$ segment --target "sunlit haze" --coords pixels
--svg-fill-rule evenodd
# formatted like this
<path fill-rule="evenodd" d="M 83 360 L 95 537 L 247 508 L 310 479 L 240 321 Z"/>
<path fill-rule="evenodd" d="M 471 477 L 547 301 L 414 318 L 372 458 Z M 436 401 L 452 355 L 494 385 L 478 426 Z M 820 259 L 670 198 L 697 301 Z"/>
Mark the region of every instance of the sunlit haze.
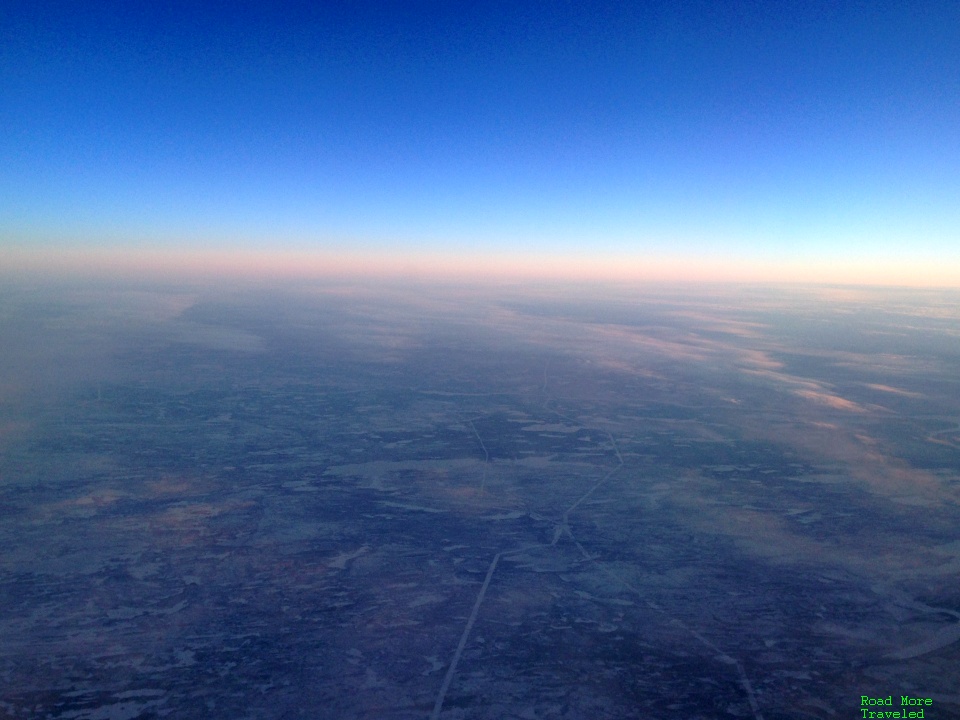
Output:
<path fill-rule="evenodd" d="M 960 2 L 821 1 L 447 2 L 0 1 L 0 720 L 739 720 L 960 719 Z"/>

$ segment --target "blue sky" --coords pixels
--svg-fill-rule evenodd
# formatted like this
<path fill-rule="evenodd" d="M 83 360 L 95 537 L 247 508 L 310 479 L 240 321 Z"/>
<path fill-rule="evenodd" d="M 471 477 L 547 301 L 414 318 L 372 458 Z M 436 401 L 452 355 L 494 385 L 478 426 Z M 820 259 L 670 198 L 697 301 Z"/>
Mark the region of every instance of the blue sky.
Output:
<path fill-rule="evenodd" d="M 646 258 L 692 256 L 809 266 L 874 257 L 951 267 L 960 276 L 960 4 L 931 2 L 529 3 L 43 3 L 7 2 L 0 14 L 0 241 L 23 248 L 181 248 L 390 252 L 397 256 L 435 253 L 494 256 Z"/>

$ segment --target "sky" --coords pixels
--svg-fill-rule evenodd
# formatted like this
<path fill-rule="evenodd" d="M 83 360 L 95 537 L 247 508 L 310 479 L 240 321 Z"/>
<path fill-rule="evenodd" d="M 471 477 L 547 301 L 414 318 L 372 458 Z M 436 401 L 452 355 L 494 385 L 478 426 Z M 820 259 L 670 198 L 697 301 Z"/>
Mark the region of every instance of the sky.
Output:
<path fill-rule="evenodd" d="M 119 268 L 136 266 L 218 268 L 247 272 L 412 273 L 812 281 L 960 286 L 960 3 L 954 2 L 415 2 L 6 2 L 0 15 L 0 265 Z"/>

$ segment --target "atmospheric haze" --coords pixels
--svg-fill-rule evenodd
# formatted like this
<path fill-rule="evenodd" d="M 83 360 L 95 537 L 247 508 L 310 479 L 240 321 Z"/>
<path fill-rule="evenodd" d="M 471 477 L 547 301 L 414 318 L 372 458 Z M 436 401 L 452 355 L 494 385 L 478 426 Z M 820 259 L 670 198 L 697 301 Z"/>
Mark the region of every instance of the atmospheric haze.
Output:
<path fill-rule="evenodd" d="M 613 718 L 854 717 L 862 697 L 913 696 L 930 699 L 929 718 L 958 717 L 960 522 L 960 298 L 955 291 L 773 286 L 501 285 L 330 282 L 137 285 L 57 281 L 6 284 L 0 306 L 2 552 L 4 715 L 11 718 L 283 717 L 404 718 L 603 717 Z"/>
<path fill-rule="evenodd" d="M 335 3 L 7 3 L 0 15 L 0 718 L 105 719 L 674 720 L 912 717 L 960 720 L 960 3 L 953 2 Z"/>

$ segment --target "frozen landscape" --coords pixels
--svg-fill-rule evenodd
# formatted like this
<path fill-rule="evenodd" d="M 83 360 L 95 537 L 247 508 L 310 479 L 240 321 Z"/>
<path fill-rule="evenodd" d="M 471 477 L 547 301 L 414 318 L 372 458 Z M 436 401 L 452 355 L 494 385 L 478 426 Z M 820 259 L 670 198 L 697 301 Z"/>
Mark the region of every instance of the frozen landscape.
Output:
<path fill-rule="evenodd" d="M 813 287 L 555 286 L 488 289 L 406 285 L 315 284 L 296 288 L 23 284 L 7 285 L 0 296 L 0 534 L 0 717 L 126 720 L 153 718 L 535 719 L 860 718 L 861 696 L 930 698 L 924 718 L 960 718 L 960 297 L 956 292 Z"/>

